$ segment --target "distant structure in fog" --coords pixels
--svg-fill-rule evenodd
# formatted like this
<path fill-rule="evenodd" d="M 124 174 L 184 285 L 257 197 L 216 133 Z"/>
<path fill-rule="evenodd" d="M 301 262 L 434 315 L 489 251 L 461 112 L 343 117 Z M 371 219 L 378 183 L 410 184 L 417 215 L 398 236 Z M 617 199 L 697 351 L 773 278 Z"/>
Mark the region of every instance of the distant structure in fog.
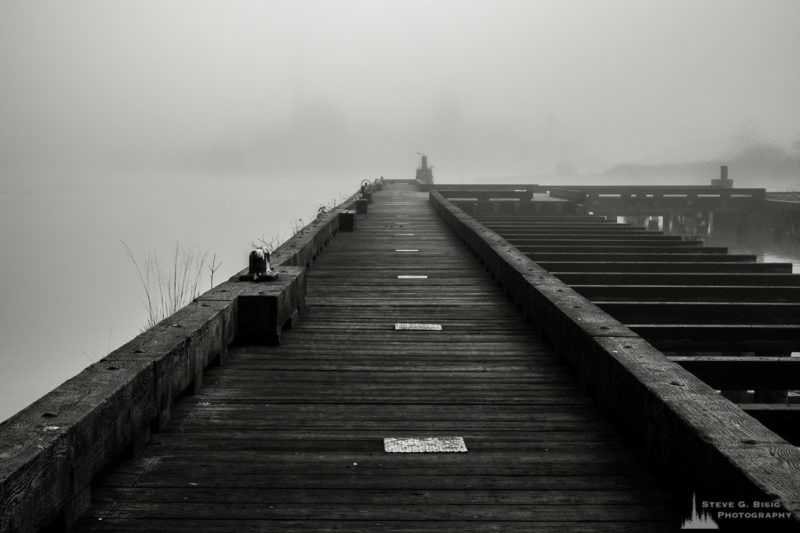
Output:
<path fill-rule="evenodd" d="M 421 157 L 421 162 L 420 166 L 416 171 L 416 179 L 424 183 L 429 184 L 433 184 L 433 180 L 432 167 L 429 167 L 428 164 L 427 155 L 418 153 Z"/>

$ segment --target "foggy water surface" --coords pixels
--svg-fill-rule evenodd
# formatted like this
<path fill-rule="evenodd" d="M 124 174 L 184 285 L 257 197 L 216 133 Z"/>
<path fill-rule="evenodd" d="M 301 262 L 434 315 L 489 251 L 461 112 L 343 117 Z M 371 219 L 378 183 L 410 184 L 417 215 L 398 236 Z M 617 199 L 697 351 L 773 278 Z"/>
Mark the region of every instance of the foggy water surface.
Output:
<path fill-rule="evenodd" d="M 0 189 L 0 247 L 4 250 L 0 283 L 0 420 L 3 420 L 139 333 L 147 318 L 136 272 L 120 243 L 125 240 L 139 259 L 155 251 L 166 266 L 176 243 L 215 254 L 223 264 L 214 277 L 216 285 L 245 267 L 250 243 L 263 236 L 268 239 L 279 233 L 284 240 L 290 236 L 290 221 L 300 218 L 310 223 L 319 206 L 356 191 L 359 178 L 305 179 L 271 179 L 242 176 L 219 179 L 187 176 L 160 180 L 111 180 L 102 185 L 88 183 L 61 188 L 52 185 L 6 186 Z M 208 270 L 203 272 L 202 291 L 209 290 Z"/>

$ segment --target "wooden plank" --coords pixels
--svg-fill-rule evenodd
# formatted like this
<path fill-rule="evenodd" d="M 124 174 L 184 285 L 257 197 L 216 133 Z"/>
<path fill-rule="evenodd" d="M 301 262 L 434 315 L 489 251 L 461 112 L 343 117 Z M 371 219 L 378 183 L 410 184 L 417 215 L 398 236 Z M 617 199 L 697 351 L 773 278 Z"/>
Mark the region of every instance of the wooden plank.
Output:
<path fill-rule="evenodd" d="M 692 253 L 644 252 L 640 253 L 630 252 L 626 253 L 620 252 L 613 253 L 607 252 L 532 252 L 525 254 L 538 263 L 587 262 L 595 263 L 600 262 L 615 264 L 615 263 L 701 263 L 707 262 L 712 263 L 756 263 L 756 256 L 741 254 L 703 253 L 698 251 Z M 555 269 L 563 272 L 564 268 L 559 266 Z M 547 269 L 553 271 L 552 267 Z M 609 271 L 614 271 L 612 267 Z"/>
<path fill-rule="evenodd" d="M 521 245 L 542 243 L 547 241 L 556 242 L 568 241 L 606 242 L 636 242 L 643 241 L 658 244 L 664 242 L 677 243 L 695 243 L 700 241 L 685 240 L 679 235 L 665 235 L 661 232 L 620 230 L 615 232 L 566 232 L 562 231 L 556 232 L 552 231 L 532 232 L 518 232 L 503 231 L 503 236 L 510 242 Z"/>
<path fill-rule="evenodd" d="M 654 231 L 639 227 L 608 225 L 604 225 L 587 229 L 577 229 L 569 227 L 553 227 L 544 229 L 535 227 L 529 228 L 519 228 L 511 226 L 502 228 L 502 234 L 505 238 L 550 237 L 572 236 L 585 238 L 590 237 L 633 238 L 649 239 L 655 236 L 666 236 L 678 240 L 682 239 L 682 236 L 665 235 L 662 231 Z M 486 225 L 494 229 L 501 229 Z"/>
<path fill-rule="evenodd" d="M 670 356 L 671 360 L 679 364 L 713 387 L 719 389 L 743 390 L 754 389 L 779 390 L 793 389 L 800 386 L 800 358 L 773 356 L 750 356 L 740 355 L 732 356 L 713 355 L 709 356 Z"/>
<path fill-rule="evenodd" d="M 196 519 L 241 521 L 252 520 L 368 520 L 372 521 L 397 520 L 443 521 L 463 519 L 465 515 L 476 521 L 556 521 L 563 518 L 567 509 L 562 505 L 449 505 L 445 504 L 424 506 L 406 505 L 323 505 L 311 506 L 299 504 L 270 505 L 266 504 L 208 505 L 204 503 L 179 503 L 159 505 L 135 502 L 118 502 L 113 509 L 113 517 L 117 519 L 134 519 L 150 521 L 156 519 L 180 519 L 190 516 Z M 667 504 L 641 504 L 637 505 L 581 505 L 567 508 L 572 517 L 579 513 L 582 521 L 596 522 L 617 521 L 648 521 L 659 520 L 676 522 L 674 506 Z"/>
<path fill-rule="evenodd" d="M 696 246 L 678 241 L 669 241 L 663 244 L 646 245 L 646 241 L 633 241 L 616 245 L 605 245 L 590 241 L 586 242 L 568 243 L 566 241 L 562 244 L 542 245 L 523 245 L 517 246 L 521 252 L 531 254 L 535 260 L 541 254 L 576 253 L 614 255 L 657 255 L 664 256 L 668 259 L 670 255 L 683 257 L 695 255 L 700 256 L 705 255 L 717 257 L 725 257 L 727 249 Z"/>
<path fill-rule="evenodd" d="M 675 496 L 666 492 L 653 492 L 640 496 L 628 491 L 576 490 L 563 490 L 552 493 L 539 490 L 506 490 L 501 492 L 490 490 L 472 490 L 466 495 L 447 490 L 419 490 L 409 489 L 376 490 L 354 489 L 345 491 L 325 488 L 309 489 L 230 488 L 224 492 L 199 486 L 187 491 L 182 488 L 106 488 L 96 491 L 92 497 L 97 501 L 145 501 L 157 503 L 224 503 L 229 505 L 248 504 L 303 504 L 311 506 L 328 505 L 431 505 L 573 505 L 579 502 L 583 505 L 633 505 L 645 503 L 660 504 L 676 500 Z"/>
<path fill-rule="evenodd" d="M 636 332 L 659 349 L 669 351 L 751 352 L 755 351 L 768 352 L 785 352 L 800 351 L 800 325 L 747 325 L 741 324 L 731 325 L 679 324 L 666 325 L 648 324 L 628 324 L 629 328 Z"/>
<path fill-rule="evenodd" d="M 237 526 L 237 533 L 262 533 L 266 531 L 297 532 L 322 532 L 355 531 L 370 533 L 391 531 L 412 533 L 421 532 L 446 532 L 453 533 L 467 531 L 479 533 L 503 531 L 514 532 L 530 532 L 533 526 L 538 533 L 638 533 L 642 531 L 657 533 L 673 533 L 677 526 L 673 521 L 659 522 L 652 520 L 611 522 L 607 521 L 598 522 L 574 521 L 568 522 L 563 520 L 528 522 L 496 521 L 473 521 L 462 518 L 458 520 L 444 521 L 409 520 L 393 521 L 296 520 L 242 520 Z M 173 531 L 177 533 L 204 531 L 210 533 L 230 532 L 230 520 L 204 520 L 189 518 L 181 521 L 151 519 L 146 522 L 152 531 Z M 142 529 L 141 521 L 134 519 L 105 518 L 99 525 L 96 517 L 82 521 L 76 533 L 110 531 L 140 533 Z"/>
<path fill-rule="evenodd" d="M 716 262 L 719 256 L 712 256 L 709 262 L 700 262 L 693 259 L 677 261 L 670 261 L 675 257 L 665 258 L 649 262 L 630 260 L 621 260 L 617 261 L 587 258 L 583 260 L 566 260 L 553 256 L 548 259 L 537 257 L 536 262 L 543 268 L 557 275 L 567 272 L 576 272 L 581 273 L 596 272 L 683 273 L 792 273 L 792 263 L 755 263 L 755 255 L 739 259 L 735 262 Z"/>
<path fill-rule="evenodd" d="M 773 286 L 720 286 L 632 285 L 572 285 L 573 289 L 589 299 L 607 301 L 617 300 L 660 301 L 699 301 L 732 302 L 800 302 L 800 286 L 777 287 Z"/>
<path fill-rule="evenodd" d="M 508 240 L 521 248 L 528 247 L 570 246 L 577 247 L 638 247 L 670 249 L 674 247 L 683 248 L 702 248 L 716 251 L 711 253 L 726 253 L 728 248 L 718 247 L 704 247 L 702 241 L 696 241 L 677 239 L 671 239 L 665 236 L 661 237 L 637 238 L 626 238 L 622 236 L 614 236 L 595 238 L 559 238 L 548 237 L 540 238 L 512 238 Z"/>
<path fill-rule="evenodd" d="M 707 324 L 800 324 L 800 303 L 779 303 L 743 302 L 741 298 L 737 298 L 734 293 L 729 302 L 721 302 L 647 301 L 610 301 L 593 299 L 593 303 L 624 323 L 680 324 L 689 321 Z M 764 300 L 769 299 L 769 295 L 765 295 Z"/>
<path fill-rule="evenodd" d="M 715 273 L 711 274 L 691 272 L 680 273 L 664 272 L 557 272 L 557 277 L 567 284 L 572 285 L 678 285 L 688 286 L 705 285 L 730 286 L 800 286 L 800 275 L 795 274 L 769 273 Z"/>

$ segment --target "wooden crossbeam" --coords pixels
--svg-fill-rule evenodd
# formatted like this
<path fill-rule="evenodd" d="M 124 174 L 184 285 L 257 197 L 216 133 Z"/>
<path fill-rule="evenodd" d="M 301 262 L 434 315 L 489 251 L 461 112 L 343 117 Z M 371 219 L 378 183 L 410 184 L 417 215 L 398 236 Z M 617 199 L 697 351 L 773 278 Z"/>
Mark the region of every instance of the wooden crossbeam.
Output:
<path fill-rule="evenodd" d="M 481 215 L 476 218 L 484 224 L 489 223 L 503 222 L 515 224 L 522 224 L 532 222 L 554 222 L 558 223 L 567 222 L 591 222 L 616 223 L 616 221 L 610 221 L 605 217 L 598 216 L 566 215 L 540 215 L 526 214 L 504 215 L 490 215 Z"/>
<path fill-rule="evenodd" d="M 662 324 L 680 324 L 690 320 L 707 324 L 800 324 L 800 303 L 783 303 L 743 302 L 734 296 L 732 302 L 694 302 L 676 301 L 672 302 L 632 301 L 592 301 L 597 305 L 623 323 L 639 323 L 644 322 Z"/>
<path fill-rule="evenodd" d="M 662 231 L 648 231 L 643 228 L 635 227 L 602 226 L 598 225 L 597 226 L 581 229 L 577 229 L 569 227 L 553 227 L 544 229 L 535 227 L 529 228 L 513 229 L 503 230 L 502 235 L 506 238 L 518 236 L 558 236 L 567 235 L 590 236 L 630 236 L 639 235 L 637 236 L 663 235 Z"/>
<path fill-rule="evenodd" d="M 565 283 L 583 285 L 610 285 L 614 284 L 637 285 L 684 285 L 688 286 L 703 285 L 788 286 L 800 286 L 800 275 L 785 273 L 715 273 L 711 274 L 691 272 L 683 273 L 639 272 L 561 272 L 556 275 Z"/>
<path fill-rule="evenodd" d="M 538 263 L 545 262 L 603 262 L 609 264 L 608 271 L 615 271 L 613 265 L 619 263 L 685 263 L 696 264 L 705 262 L 720 263 L 756 263 L 756 256 L 750 255 L 703 253 L 628 253 L 616 252 L 612 253 L 594 252 L 558 252 L 552 250 L 548 251 L 525 253 L 532 259 Z"/>
<path fill-rule="evenodd" d="M 741 390 L 753 389 L 782 390 L 800 388 L 800 358 L 784 356 L 752 356 L 740 355 L 730 356 L 713 355 L 709 356 L 670 356 L 671 360 L 678 363 L 714 388 Z"/>
<path fill-rule="evenodd" d="M 717 256 L 709 256 L 712 261 L 704 262 L 687 260 L 679 261 L 668 261 L 664 259 L 652 261 L 620 260 L 602 260 L 602 255 L 580 254 L 545 254 L 528 254 L 542 267 L 557 275 L 568 272 L 573 273 L 631 272 L 646 273 L 776 273 L 792 273 L 792 263 L 755 263 L 755 256 L 747 256 L 748 259 L 741 259 L 736 262 L 721 262 Z"/>
<path fill-rule="evenodd" d="M 556 228 L 606 228 L 610 227 L 615 228 L 629 228 L 634 227 L 628 224 L 619 224 L 618 223 L 599 219 L 594 221 L 547 221 L 519 223 L 511 222 L 495 222 L 487 221 L 483 222 L 486 226 L 496 230 L 500 233 L 503 233 L 505 229 Z"/>
<path fill-rule="evenodd" d="M 545 231 L 539 232 L 529 231 L 525 233 L 512 233 L 506 232 L 505 238 L 511 242 L 523 244 L 529 241 L 537 242 L 542 240 L 565 241 L 583 240 L 590 241 L 603 241 L 607 240 L 624 242 L 637 241 L 674 242 L 689 243 L 693 243 L 698 241 L 689 241 L 683 240 L 681 236 L 673 235 L 663 235 L 662 232 L 620 231 L 613 232 L 605 231 L 592 231 L 582 232 L 562 230 L 558 232 Z"/>
<path fill-rule="evenodd" d="M 700 286 L 652 285 L 572 285 L 572 288 L 590 300 L 615 300 L 680 301 L 684 302 L 701 301 L 734 302 L 800 302 L 800 287 L 796 286 L 781 287 L 769 286 Z"/>
<path fill-rule="evenodd" d="M 631 324 L 627 326 L 660 350 L 682 352 L 688 351 L 751 352 L 788 352 L 800 350 L 800 325 L 759 325 L 675 324 L 671 325 L 653 324 Z"/>
<path fill-rule="evenodd" d="M 668 256 L 683 255 L 697 255 L 721 257 L 726 257 L 726 249 L 695 246 L 669 246 L 657 245 L 653 246 L 637 245 L 617 245 L 571 244 L 561 244 L 539 245 L 529 246 L 523 245 L 517 247 L 524 253 L 573 253 L 577 252 L 584 253 L 609 254 L 636 254 L 643 255 L 647 254 Z"/>
<path fill-rule="evenodd" d="M 543 238 L 533 237 L 521 239 L 512 237 L 509 241 L 524 246 L 549 246 L 598 247 L 608 248 L 621 247 L 650 247 L 656 250 L 676 247 L 683 248 L 704 248 L 702 241 L 686 241 L 679 239 L 675 239 L 654 237 L 650 238 L 628 239 L 622 236 L 591 238 L 564 238 L 560 237 L 554 238 Z M 709 253 L 726 253 L 727 248 L 721 247 L 708 247 Z"/>

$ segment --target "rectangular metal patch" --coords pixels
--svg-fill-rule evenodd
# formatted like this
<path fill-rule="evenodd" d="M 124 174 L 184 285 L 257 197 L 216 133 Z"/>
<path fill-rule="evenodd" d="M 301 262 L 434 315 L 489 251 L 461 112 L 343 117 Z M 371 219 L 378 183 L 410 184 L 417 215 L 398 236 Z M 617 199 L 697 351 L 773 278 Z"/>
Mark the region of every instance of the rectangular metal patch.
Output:
<path fill-rule="evenodd" d="M 413 233 L 396 233 L 395 236 L 415 236 L 415 234 Z"/>
<path fill-rule="evenodd" d="M 399 275 L 398 274 L 397 279 L 428 279 L 428 275 Z"/>
<path fill-rule="evenodd" d="M 388 453 L 464 453 L 468 451 L 462 437 L 431 437 L 419 438 L 407 437 L 405 438 L 384 438 L 384 450 Z"/>
<path fill-rule="evenodd" d="M 394 251 L 399 252 L 417 252 L 420 250 L 416 249 L 397 249 Z"/>
<path fill-rule="evenodd" d="M 426 331 L 442 331 L 442 326 L 438 324 L 420 323 L 395 323 L 395 330 L 403 330 Z"/>

